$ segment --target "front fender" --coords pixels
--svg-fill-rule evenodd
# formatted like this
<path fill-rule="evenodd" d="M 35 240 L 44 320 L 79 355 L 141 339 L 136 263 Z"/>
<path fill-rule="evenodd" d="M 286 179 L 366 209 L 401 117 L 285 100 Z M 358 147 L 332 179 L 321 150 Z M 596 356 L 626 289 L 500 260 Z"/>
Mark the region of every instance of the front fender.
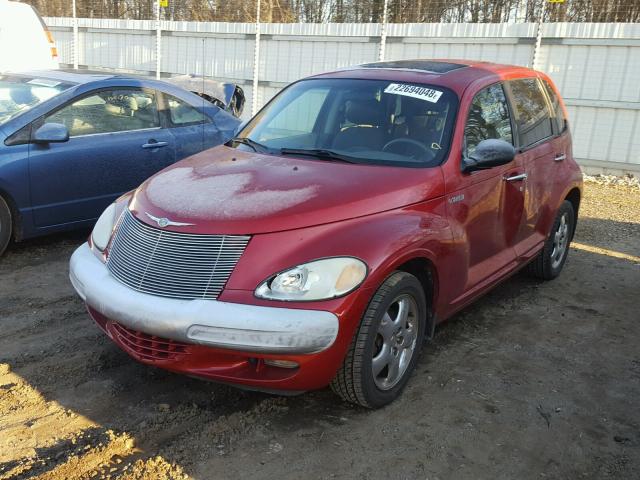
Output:
<path fill-rule="evenodd" d="M 31 218 L 30 186 L 28 166 L 28 145 L 24 145 L 6 146 L 0 143 L 0 194 L 5 200 L 13 211 L 12 214 L 15 215 L 14 224 L 15 231 L 13 233 L 15 240 L 20 240 L 31 233 L 33 226 Z"/>
<path fill-rule="evenodd" d="M 446 216 L 444 197 L 398 209 L 358 218 L 302 229 L 266 234 L 254 235 L 218 300 L 229 302 L 287 308 L 330 311 L 339 319 L 339 333 L 334 345 L 327 354 L 325 360 L 326 365 L 331 365 L 326 378 L 332 378 L 342 361 L 374 293 L 387 276 L 399 266 L 413 258 L 428 258 L 438 269 L 452 257 L 449 251 L 452 239 Z M 323 301 L 301 302 L 287 302 L 259 299 L 254 296 L 254 290 L 263 281 L 278 272 L 318 258 L 344 255 L 361 258 L 368 265 L 368 276 L 360 287 L 343 297 Z"/>
<path fill-rule="evenodd" d="M 277 272 L 320 258 L 335 256 L 354 256 L 364 261 L 368 267 L 368 276 L 360 287 L 346 297 L 365 295 L 368 299 L 390 273 L 405 262 L 415 258 L 424 258 L 430 261 L 438 271 L 451 256 L 452 235 L 446 216 L 444 198 L 438 198 L 402 208 L 354 219 L 301 229 L 253 236 L 221 295 L 221 300 L 237 298 L 233 291 L 253 292 L 259 284 Z M 287 302 L 287 306 L 318 309 L 337 308 L 339 304 L 344 303 L 344 298 L 312 302 Z M 251 303 L 283 304 L 277 301 L 255 299 Z"/>

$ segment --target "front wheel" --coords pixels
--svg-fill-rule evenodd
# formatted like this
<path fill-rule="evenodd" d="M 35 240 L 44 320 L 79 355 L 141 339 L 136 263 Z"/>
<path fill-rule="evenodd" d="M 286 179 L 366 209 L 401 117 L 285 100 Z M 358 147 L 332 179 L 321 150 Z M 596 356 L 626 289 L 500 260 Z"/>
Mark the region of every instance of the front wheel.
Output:
<path fill-rule="evenodd" d="M 545 280 L 550 280 L 556 278 L 560 273 L 568 256 L 569 247 L 575 227 L 575 216 L 573 205 L 568 201 L 564 201 L 561 205 L 559 209 L 550 234 L 545 243 L 543 248 L 538 255 L 527 267 L 529 273 L 538 278 Z"/>
<path fill-rule="evenodd" d="M 426 328 L 427 308 L 425 296 L 422 286 L 416 277 L 408 273 L 398 271 L 389 276 L 374 295 L 363 318 L 342 365 L 331 384 L 333 391 L 347 401 L 371 408 L 379 408 L 389 403 L 399 396 L 414 369 L 424 342 Z"/>

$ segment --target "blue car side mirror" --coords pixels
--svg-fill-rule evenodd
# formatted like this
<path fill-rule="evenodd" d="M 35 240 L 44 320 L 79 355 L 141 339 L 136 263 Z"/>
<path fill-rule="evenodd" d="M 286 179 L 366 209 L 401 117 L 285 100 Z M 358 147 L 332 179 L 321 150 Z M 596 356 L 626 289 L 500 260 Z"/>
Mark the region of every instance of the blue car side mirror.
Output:
<path fill-rule="evenodd" d="M 65 125 L 58 123 L 46 123 L 37 129 L 33 136 L 33 141 L 36 143 L 62 143 L 69 140 L 69 131 Z"/>

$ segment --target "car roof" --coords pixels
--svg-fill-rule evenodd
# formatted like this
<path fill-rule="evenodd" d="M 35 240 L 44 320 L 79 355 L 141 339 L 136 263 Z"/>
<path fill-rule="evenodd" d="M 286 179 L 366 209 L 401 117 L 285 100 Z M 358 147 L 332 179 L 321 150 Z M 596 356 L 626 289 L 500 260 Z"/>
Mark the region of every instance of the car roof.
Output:
<path fill-rule="evenodd" d="M 73 69 L 51 69 L 49 70 L 41 70 L 6 72 L 7 75 L 16 75 L 31 76 L 68 83 L 78 84 L 84 84 L 112 79 L 128 79 L 140 81 L 147 81 L 156 82 L 155 78 L 143 75 L 114 72 L 107 70 Z"/>
<path fill-rule="evenodd" d="M 52 69 L 50 70 L 39 70 L 27 71 L 7 72 L 8 75 L 26 76 L 30 76 L 67 83 L 78 84 L 82 84 L 109 79 L 118 76 L 107 72 L 101 72 L 85 70 L 78 70 Z"/>
<path fill-rule="evenodd" d="M 367 69 L 371 68 L 399 70 L 410 70 L 419 71 L 432 74 L 442 74 L 462 68 L 470 67 L 468 63 L 464 63 L 451 61 L 419 59 L 413 60 L 383 61 L 378 62 L 362 64 L 357 67 Z"/>
<path fill-rule="evenodd" d="M 363 64 L 347 67 L 334 71 L 316 75 L 310 78 L 334 78 L 373 79 L 405 82 L 424 83 L 449 87 L 458 93 L 462 93 L 469 85 L 477 80 L 484 78 L 499 80 L 507 74 L 512 75 L 516 73 L 525 76 L 537 76 L 535 71 L 524 67 L 479 61 L 448 59 L 412 59 L 410 60 L 386 61 Z"/>

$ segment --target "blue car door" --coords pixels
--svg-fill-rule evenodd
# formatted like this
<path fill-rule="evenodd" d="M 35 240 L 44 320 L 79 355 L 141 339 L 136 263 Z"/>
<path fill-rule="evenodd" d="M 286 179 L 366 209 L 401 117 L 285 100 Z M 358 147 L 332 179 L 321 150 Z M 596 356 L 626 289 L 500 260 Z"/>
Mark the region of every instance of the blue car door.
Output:
<path fill-rule="evenodd" d="M 174 140 L 170 132 L 161 126 L 156 91 L 142 88 L 115 87 L 93 91 L 50 113 L 33 125 L 32 135 L 42 123 L 62 123 L 69 129 L 70 138 L 67 142 L 43 144 L 31 143 L 29 157 L 32 207 L 35 226 L 40 228 L 95 219 L 111 202 L 121 194 L 137 187 L 147 178 L 176 161 Z"/>
<path fill-rule="evenodd" d="M 215 122 L 192 105 L 170 94 L 163 92 L 164 102 L 164 109 L 167 113 L 167 120 L 175 140 L 177 161 L 186 157 L 221 144 L 228 140 L 230 128 L 225 124 L 226 130 L 221 130 Z M 223 115 L 232 118 L 232 122 L 225 121 L 235 126 L 236 120 L 229 115 Z"/>

